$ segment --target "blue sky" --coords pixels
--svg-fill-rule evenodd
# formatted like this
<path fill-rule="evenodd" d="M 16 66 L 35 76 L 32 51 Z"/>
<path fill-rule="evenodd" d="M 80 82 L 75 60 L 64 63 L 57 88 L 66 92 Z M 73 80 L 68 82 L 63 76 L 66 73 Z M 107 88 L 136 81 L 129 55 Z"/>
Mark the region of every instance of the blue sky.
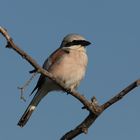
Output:
<path fill-rule="evenodd" d="M 64 36 L 69 33 L 77 33 L 81 34 L 91 41 L 92 45 L 88 47 L 87 51 L 89 58 L 89 63 L 85 79 L 82 82 L 78 90 L 89 99 L 94 95 L 99 101 L 102 104 L 129 84 L 140 77 L 140 67 L 139 63 L 140 55 L 140 20 L 139 16 L 140 10 L 140 0 L 73 0 L 69 1 L 63 0 L 56 1 L 52 0 L 26 0 L 22 1 L 16 0 L 0 0 L 0 25 L 7 29 L 17 45 L 31 55 L 41 66 L 44 60 L 59 46 Z M 69 95 L 54 92 L 54 94 L 50 94 L 41 102 L 28 123 L 24 128 L 20 128 L 16 125 L 19 119 L 32 98 L 29 94 L 35 85 L 38 77 L 34 79 L 24 94 L 28 102 L 25 103 L 19 99 L 20 94 L 17 87 L 23 84 L 29 77 L 28 71 L 32 70 L 32 67 L 24 60 L 11 50 L 5 49 L 4 47 L 6 43 L 4 39 L 0 35 L 0 63 L 1 67 L 0 80 L 1 89 L 0 100 L 0 108 L 1 112 L 0 119 L 0 139 L 5 140 L 13 139 L 18 140 L 32 139 L 36 140 L 40 139 L 57 140 L 66 132 L 72 129 L 80 122 L 81 122 L 88 113 L 81 109 L 82 104 Z M 139 129 L 140 131 L 140 113 L 139 109 L 140 103 L 139 101 L 140 97 L 140 87 L 133 91 L 122 100 L 107 110 L 100 116 L 89 130 L 87 135 L 83 134 L 76 138 L 76 140 L 89 140 L 94 139 L 98 140 L 105 139 L 115 139 L 113 140 L 124 139 L 130 140 L 132 139 L 140 139 Z"/>

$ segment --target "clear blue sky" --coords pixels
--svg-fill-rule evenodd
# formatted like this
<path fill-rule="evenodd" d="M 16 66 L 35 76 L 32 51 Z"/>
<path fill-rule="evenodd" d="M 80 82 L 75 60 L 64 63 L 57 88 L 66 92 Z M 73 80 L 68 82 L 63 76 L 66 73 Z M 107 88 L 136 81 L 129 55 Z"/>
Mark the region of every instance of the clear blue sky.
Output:
<path fill-rule="evenodd" d="M 7 28 L 13 39 L 22 49 L 26 51 L 41 65 L 46 58 L 59 46 L 61 41 L 66 34 L 71 33 L 78 33 L 84 36 L 94 44 L 88 47 L 89 63 L 86 76 L 78 90 L 89 99 L 94 95 L 96 96 L 100 103 L 103 103 L 136 79 L 140 78 L 140 66 L 139 62 L 140 58 L 140 0 L 69 0 L 71 1 L 61 0 L 58 1 L 54 0 L 26 0 L 22 1 L 18 0 L 0 0 L 0 26 Z M 19 92 L 16 87 L 22 85 L 29 77 L 28 71 L 33 68 L 24 60 L 11 50 L 5 49 L 5 41 L 0 35 L 0 64 L 1 66 L 0 81 L 0 140 L 26 140 L 32 139 L 35 140 L 41 139 L 42 140 L 58 140 L 64 133 L 73 128 L 87 115 L 86 111 L 81 110 L 82 104 L 69 95 L 58 93 L 48 95 L 39 105 L 28 123 L 24 128 L 20 128 L 16 125 L 19 119 L 32 98 L 29 94 L 33 88 L 37 80 L 37 78 L 31 83 L 25 94 L 27 102 L 25 103 L 19 99 Z M 112 140 L 125 139 L 130 140 L 134 139 L 136 140 L 140 139 L 140 101 L 140 86 L 119 102 L 107 110 L 100 116 L 89 130 L 87 135 L 83 134 L 76 138 L 76 140 L 107 140 L 114 139 Z"/>

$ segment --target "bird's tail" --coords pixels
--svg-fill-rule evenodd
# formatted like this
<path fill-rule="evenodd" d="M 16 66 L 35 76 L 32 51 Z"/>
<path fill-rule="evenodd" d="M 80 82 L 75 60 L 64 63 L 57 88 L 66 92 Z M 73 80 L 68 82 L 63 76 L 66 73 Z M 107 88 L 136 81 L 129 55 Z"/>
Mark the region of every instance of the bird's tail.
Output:
<path fill-rule="evenodd" d="M 39 103 L 40 101 L 46 94 L 41 94 L 44 92 L 39 92 L 41 91 L 37 92 L 35 96 L 33 98 L 30 104 L 29 105 L 20 119 L 17 125 L 21 126 L 19 127 L 24 127 L 24 126 L 27 122 L 31 116 L 33 112 Z"/>
<path fill-rule="evenodd" d="M 31 105 L 30 104 L 20 119 L 18 123 L 19 126 L 22 127 L 25 125 L 31 116 L 36 107 L 37 106 Z"/>

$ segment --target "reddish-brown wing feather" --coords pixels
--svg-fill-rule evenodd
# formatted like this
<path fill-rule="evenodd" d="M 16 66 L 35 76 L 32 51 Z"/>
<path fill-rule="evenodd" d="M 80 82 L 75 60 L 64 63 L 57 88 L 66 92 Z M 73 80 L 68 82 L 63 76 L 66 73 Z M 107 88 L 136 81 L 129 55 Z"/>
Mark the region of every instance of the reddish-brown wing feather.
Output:
<path fill-rule="evenodd" d="M 70 52 L 68 50 L 58 49 L 56 51 L 52 53 L 48 59 L 44 62 L 43 67 L 45 69 L 49 71 L 49 70 L 51 67 L 51 65 L 52 67 L 54 63 L 59 63 L 62 58 L 63 60 L 64 55 Z M 39 78 L 39 79 L 35 87 L 31 93 L 30 95 L 32 95 L 35 90 L 38 89 L 39 90 L 40 89 L 42 84 L 45 82 L 45 78 L 47 78 L 43 75 L 42 74 Z"/>

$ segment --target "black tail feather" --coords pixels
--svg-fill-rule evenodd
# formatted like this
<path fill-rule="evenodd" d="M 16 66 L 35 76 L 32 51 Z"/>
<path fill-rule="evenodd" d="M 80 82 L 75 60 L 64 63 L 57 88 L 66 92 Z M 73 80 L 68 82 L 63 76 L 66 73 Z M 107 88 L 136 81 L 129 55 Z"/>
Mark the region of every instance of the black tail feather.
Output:
<path fill-rule="evenodd" d="M 17 125 L 21 126 L 19 127 L 24 127 L 24 126 L 27 122 L 31 116 L 34 110 L 35 110 L 35 106 L 31 106 L 31 104 L 24 113 L 19 121 Z"/>

